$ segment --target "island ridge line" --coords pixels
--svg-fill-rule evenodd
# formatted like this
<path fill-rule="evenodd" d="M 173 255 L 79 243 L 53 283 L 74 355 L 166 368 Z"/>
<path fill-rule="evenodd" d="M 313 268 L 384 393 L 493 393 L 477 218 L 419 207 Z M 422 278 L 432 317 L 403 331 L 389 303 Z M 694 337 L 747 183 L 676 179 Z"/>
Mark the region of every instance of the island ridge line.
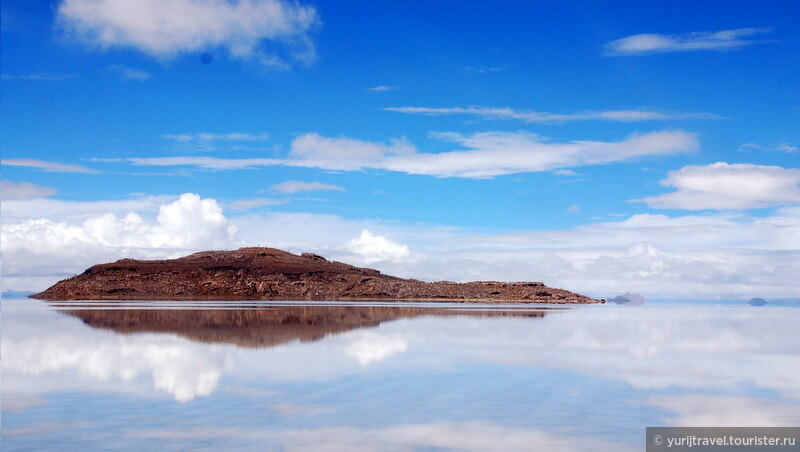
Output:
<path fill-rule="evenodd" d="M 79 275 L 61 281 L 46 290 L 30 297 L 45 300 L 295 300 L 320 301 L 433 301 L 501 303 L 562 303 L 577 304 L 596 303 L 602 301 L 568 291 L 549 287 L 540 282 L 515 282 L 481 281 L 463 283 L 447 282 L 426 282 L 386 275 L 375 269 L 363 268 L 328 260 L 316 254 L 305 253 L 298 255 L 273 248 L 252 247 L 229 251 L 203 251 L 177 259 L 159 260 L 122 259 L 112 263 L 95 265 Z"/>

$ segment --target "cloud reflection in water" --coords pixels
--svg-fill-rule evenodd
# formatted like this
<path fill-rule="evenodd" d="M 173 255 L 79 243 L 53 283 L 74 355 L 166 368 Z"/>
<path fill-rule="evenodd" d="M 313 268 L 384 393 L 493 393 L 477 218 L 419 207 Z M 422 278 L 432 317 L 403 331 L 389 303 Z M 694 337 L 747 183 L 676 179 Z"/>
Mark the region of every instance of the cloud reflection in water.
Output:
<path fill-rule="evenodd" d="M 487 445 L 474 450 L 492 450 L 491 438 L 510 438 L 496 443 L 509 451 L 522 442 L 567 450 L 586 450 L 576 438 L 596 431 L 594 440 L 615 442 L 613 449 L 639 444 L 634 434 L 648 425 L 790 425 L 800 423 L 800 349 L 796 341 L 796 325 L 800 324 L 800 309 L 663 305 L 655 303 L 639 307 L 596 306 L 565 310 L 497 311 L 387 307 L 322 307 L 254 312 L 235 310 L 68 310 L 65 315 L 48 310 L 4 310 L 2 338 L 3 393 L 47 401 L 60 394 L 105 393 L 113 400 L 124 394 L 164 401 L 159 393 L 184 404 L 183 413 L 229 448 L 229 434 L 216 423 L 237 424 L 240 439 L 277 441 L 287 450 L 341 450 L 350 446 L 369 449 L 453 448 L 471 451 L 469 444 Z M 204 400 L 196 409 L 206 406 L 244 407 L 247 399 L 265 405 L 258 416 L 223 418 L 192 415 L 192 406 Z M 174 426 L 164 429 L 124 425 L 126 435 L 142 439 L 165 438 L 179 442 L 195 430 Z M 638 425 L 616 425 L 612 419 L 642 422 Z M 26 410 L 24 405 L 19 412 L 4 412 L 4 420 Z M 383 408 L 384 412 L 371 412 L 363 407 Z"/>

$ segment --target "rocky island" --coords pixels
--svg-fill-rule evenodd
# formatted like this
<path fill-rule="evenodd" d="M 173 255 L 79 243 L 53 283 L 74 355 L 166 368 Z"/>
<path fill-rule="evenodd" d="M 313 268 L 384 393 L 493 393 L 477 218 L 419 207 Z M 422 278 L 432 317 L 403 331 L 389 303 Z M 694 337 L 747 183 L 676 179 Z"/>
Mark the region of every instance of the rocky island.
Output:
<path fill-rule="evenodd" d="M 305 253 L 298 255 L 272 248 L 257 247 L 228 251 L 204 251 L 177 259 L 161 260 L 144 260 L 122 259 L 112 263 L 95 265 L 79 275 L 60 281 L 48 289 L 30 297 L 45 300 L 258 300 L 429 301 L 508 303 L 563 303 L 576 304 L 595 303 L 601 301 L 564 290 L 547 287 L 542 282 L 512 282 L 482 281 L 462 283 L 448 282 L 428 282 L 385 275 L 377 270 L 358 267 L 326 259 L 316 254 Z"/>

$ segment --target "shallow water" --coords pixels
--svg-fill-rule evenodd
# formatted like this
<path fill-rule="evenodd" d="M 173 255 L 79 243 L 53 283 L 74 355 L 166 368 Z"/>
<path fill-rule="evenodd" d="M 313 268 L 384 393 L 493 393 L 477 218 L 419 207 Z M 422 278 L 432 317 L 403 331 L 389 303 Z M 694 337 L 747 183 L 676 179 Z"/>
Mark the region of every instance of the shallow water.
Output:
<path fill-rule="evenodd" d="M 800 426 L 800 308 L 794 305 L 770 306 L 652 303 L 641 306 L 598 305 L 573 307 L 472 305 L 295 303 L 234 302 L 162 304 L 156 303 L 63 303 L 51 305 L 31 300 L 2 301 L 2 450 L 285 450 L 289 451 L 410 450 L 508 451 L 513 450 L 643 450 L 645 426 Z"/>

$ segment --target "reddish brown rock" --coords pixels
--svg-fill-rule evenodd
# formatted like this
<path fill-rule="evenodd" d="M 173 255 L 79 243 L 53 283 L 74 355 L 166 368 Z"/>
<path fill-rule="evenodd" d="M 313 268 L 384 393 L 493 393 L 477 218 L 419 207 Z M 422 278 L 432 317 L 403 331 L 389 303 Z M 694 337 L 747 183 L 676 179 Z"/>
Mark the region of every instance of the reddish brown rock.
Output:
<path fill-rule="evenodd" d="M 600 301 L 560 289 L 550 288 L 539 282 L 507 282 L 485 281 L 463 283 L 445 282 L 428 282 L 385 275 L 374 269 L 362 268 L 327 260 L 321 256 L 307 253 L 297 255 L 273 248 L 244 248 L 234 251 L 211 251 L 201 252 L 177 259 L 152 261 L 124 259 L 111 263 L 92 266 L 80 275 L 61 281 L 32 298 L 48 300 L 275 300 L 412 301 L 503 302 L 544 303 L 594 303 Z"/>
<path fill-rule="evenodd" d="M 310 305 L 272 306 L 261 304 L 254 304 L 242 308 L 204 309 L 200 308 L 180 309 L 151 309 L 147 308 L 119 309 L 86 309 L 71 308 L 62 312 L 67 315 L 77 317 L 91 327 L 111 330 L 120 334 L 132 334 L 152 332 L 177 334 L 194 341 L 212 343 L 228 343 L 246 347 L 270 347 L 294 341 L 314 341 L 327 336 L 362 328 L 368 328 L 399 319 L 410 319 L 426 316 L 449 317 L 514 318 L 540 319 L 546 315 L 547 310 L 567 308 L 555 307 L 537 307 L 509 310 L 504 308 L 492 309 L 480 308 L 472 309 L 465 307 L 451 308 L 416 306 L 405 304 L 386 306 L 344 304 L 340 305 Z"/>

